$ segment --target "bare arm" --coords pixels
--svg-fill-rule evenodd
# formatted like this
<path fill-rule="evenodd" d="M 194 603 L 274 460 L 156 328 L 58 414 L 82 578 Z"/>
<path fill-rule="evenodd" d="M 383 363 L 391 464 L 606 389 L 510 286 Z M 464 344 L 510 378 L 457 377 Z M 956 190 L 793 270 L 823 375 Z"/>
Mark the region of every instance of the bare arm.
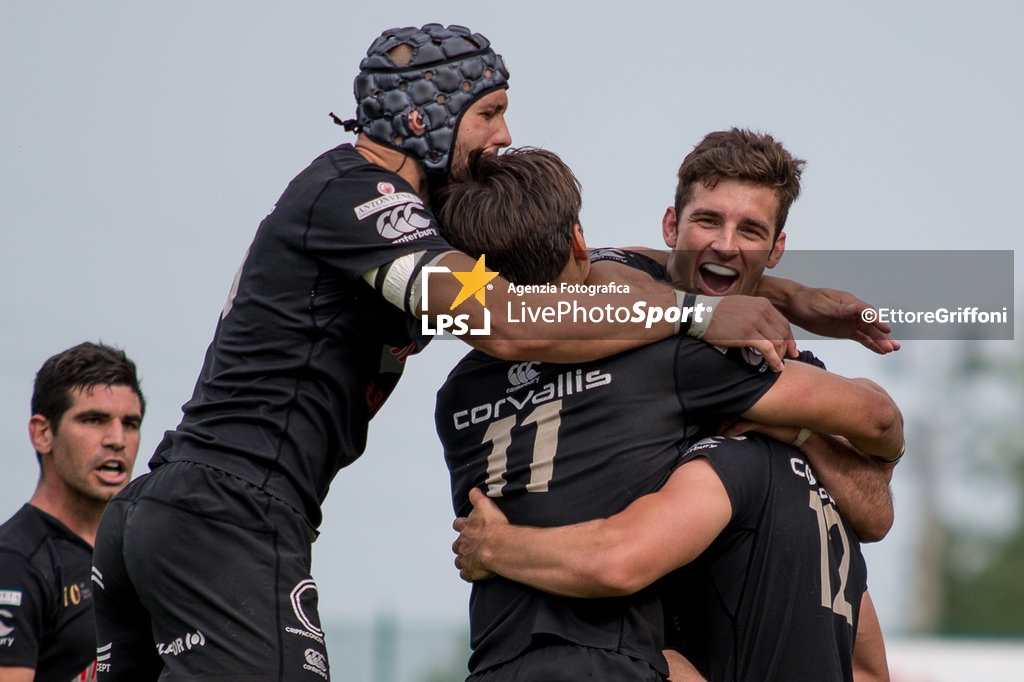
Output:
<path fill-rule="evenodd" d="M 453 545 L 460 574 L 465 580 L 480 580 L 497 574 L 542 590 L 571 597 L 604 597 L 631 594 L 698 556 L 728 524 L 733 510 L 723 484 L 706 459 L 698 457 L 678 468 L 659 491 L 643 496 L 612 517 L 569 526 L 538 528 L 510 525 L 495 504 L 478 489 L 469 491 L 474 510 L 469 517 L 456 520 L 454 528 L 461 533 Z"/>
<path fill-rule="evenodd" d="M 539 360 L 553 362 L 584 361 L 604 357 L 669 337 L 675 332 L 675 325 L 662 320 L 653 322 L 648 328 L 645 321 L 633 324 L 608 323 L 607 318 L 598 323 L 583 321 L 578 317 L 566 316 L 556 322 L 521 320 L 507 314 L 510 308 L 518 314 L 523 301 L 532 309 L 550 308 L 557 311 L 560 303 L 576 301 L 586 309 L 611 305 L 612 309 L 633 304 L 633 298 L 614 294 L 597 296 L 549 294 L 526 294 L 521 297 L 509 292 L 509 282 L 500 276 L 493 279 L 486 292 L 486 307 L 491 314 L 489 336 L 464 335 L 460 337 L 478 349 L 500 359 Z M 453 311 L 449 308 L 464 286 L 455 276 L 441 273 L 430 276 L 427 305 L 434 323 L 438 314 L 468 315 L 470 328 L 481 328 L 484 322 L 484 306 L 472 296 Z M 653 288 L 643 295 L 649 305 L 665 309 L 677 307 L 675 295 L 667 285 Z M 473 271 L 477 260 L 458 252 L 451 252 L 438 263 L 455 273 Z"/>
<path fill-rule="evenodd" d="M 891 528 L 894 521 L 894 508 L 891 487 L 892 465 L 884 465 L 863 454 L 843 439 L 835 436 L 812 434 L 802 448 L 816 475 L 836 501 L 848 523 L 862 542 L 876 542 L 884 538 Z"/>
<path fill-rule="evenodd" d="M 779 372 L 782 368 L 781 359 L 788 355 L 796 358 L 796 344 L 791 340 L 791 329 L 781 314 L 763 297 L 735 296 L 703 298 L 714 301 L 715 312 L 707 332 L 700 338 L 714 345 L 729 347 L 753 347 L 763 354 L 766 349 L 769 354 L 764 356 L 772 369 Z M 654 279 L 647 273 L 627 265 L 611 261 L 600 261 L 591 265 L 586 284 L 606 284 L 612 282 L 629 284 L 630 290 L 635 292 L 662 291 L 666 283 Z M 660 255 L 667 258 L 667 252 L 644 251 L 649 256 Z"/>
<path fill-rule="evenodd" d="M 855 682 L 889 682 L 889 676 L 884 641 L 877 615 L 868 592 L 865 592 L 862 598 L 858 626 L 853 654 L 853 673 Z"/>
<path fill-rule="evenodd" d="M 668 682 L 706 682 L 706 680 L 688 660 L 677 651 L 669 649 L 663 652 L 669 667 Z"/>
<path fill-rule="evenodd" d="M 33 682 L 35 675 L 35 670 L 31 668 L 13 667 L 0 666 L 0 682 Z"/>
<path fill-rule="evenodd" d="M 903 422 L 899 409 L 885 391 L 871 381 L 857 379 L 849 379 L 800 362 L 791 362 L 766 394 L 742 416 L 749 420 L 773 426 L 803 426 L 815 432 L 838 435 L 848 439 L 854 447 L 867 454 L 890 460 L 898 457 L 904 449 Z"/>
<path fill-rule="evenodd" d="M 890 529 L 894 520 L 894 506 L 890 487 L 893 465 L 884 465 L 863 454 L 840 437 L 812 433 L 799 447 L 806 456 L 815 474 L 836 501 L 846 520 L 862 542 L 875 542 L 883 539 Z M 800 433 L 799 428 L 768 426 L 742 420 L 725 431 L 723 435 L 734 436 L 747 432 L 759 432 L 785 443 L 792 443 Z"/>
<path fill-rule="evenodd" d="M 487 309 L 491 312 L 490 336 L 465 335 L 461 338 L 480 350 L 500 359 L 535 360 L 554 362 L 586 361 L 611 355 L 669 337 L 675 332 L 676 324 L 662 320 L 631 322 L 609 321 L 606 314 L 601 322 L 584 321 L 575 315 L 565 315 L 557 323 L 525 320 L 511 321 L 507 314 L 509 309 L 518 314 L 524 301 L 533 310 L 549 307 L 557 311 L 560 305 L 578 303 L 583 309 L 627 308 L 631 314 L 638 299 L 646 302 L 645 310 L 678 308 L 675 289 L 648 278 L 626 280 L 624 271 L 620 283 L 630 284 L 630 294 L 525 294 L 521 297 L 509 291 L 509 282 L 498 276 L 486 292 Z M 784 356 L 797 354 L 788 321 L 764 299 L 738 296 L 724 298 L 716 304 L 704 340 L 717 345 L 754 347 L 761 352 L 774 370 L 782 370 Z M 481 328 L 484 317 L 484 306 L 471 296 L 454 311 L 448 309 L 464 286 L 455 276 L 442 274 L 430 276 L 428 308 L 436 324 L 436 314 L 449 313 L 469 316 L 468 323 L 471 328 Z M 454 272 L 470 272 L 477 261 L 464 254 L 452 251 L 438 263 Z M 605 282 L 614 281 L 606 270 Z"/>
<path fill-rule="evenodd" d="M 763 276 L 758 285 L 758 295 L 766 297 L 794 324 L 810 332 L 824 336 L 853 339 L 876 353 L 885 354 L 899 349 L 901 345 L 890 336 L 891 327 L 883 322 L 866 323 L 861 316 L 862 311 L 872 306 L 849 293 L 832 289 L 808 287 L 786 279 Z"/>

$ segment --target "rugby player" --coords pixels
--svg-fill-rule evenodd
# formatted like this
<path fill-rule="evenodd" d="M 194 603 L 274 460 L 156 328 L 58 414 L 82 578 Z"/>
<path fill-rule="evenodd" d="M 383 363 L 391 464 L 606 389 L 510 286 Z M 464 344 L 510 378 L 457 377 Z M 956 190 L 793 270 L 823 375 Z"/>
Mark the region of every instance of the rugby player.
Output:
<path fill-rule="evenodd" d="M 138 450 L 145 404 L 134 364 L 123 352 L 109 346 L 85 342 L 49 358 L 37 373 L 31 404 L 32 414 L 27 427 L 41 469 L 37 485 L 28 502 L 0 528 L 0 680 L 7 682 L 59 682 L 95 680 L 96 644 L 90 576 L 93 547 L 100 518 L 110 499 L 128 484 Z"/>
<path fill-rule="evenodd" d="M 508 71 L 485 37 L 461 26 L 429 25 L 386 30 L 369 48 L 355 81 L 356 119 L 341 122 L 359 137 L 324 153 L 293 179 L 260 226 L 233 283 L 182 422 L 167 433 L 150 462 L 151 472 L 134 481 L 108 508 L 97 534 L 94 577 L 100 680 L 194 679 L 221 676 L 251 680 L 329 678 L 329 667 L 317 607 L 317 589 L 310 572 L 312 542 L 322 518 L 321 504 L 336 473 L 363 454 L 369 422 L 395 387 L 407 357 L 423 348 L 431 337 L 422 325 L 422 267 L 436 265 L 475 279 L 478 261 L 452 249 L 441 235 L 430 207 L 433 191 L 459 175 L 472 150 L 490 154 L 511 143 L 506 121 Z M 461 337 L 497 357 L 554 360 L 593 358 L 671 336 L 678 325 L 664 321 L 653 324 L 567 324 L 556 327 L 508 323 L 501 314 L 509 295 L 500 277 L 491 292 L 491 335 Z M 787 321 L 763 298 L 730 297 L 717 305 L 704 338 L 723 343 L 745 340 L 759 348 L 777 370 L 794 346 Z M 457 276 L 432 276 L 426 305 L 433 330 L 464 288 Z M 644 294 L 651 304 L 667 309 L 680 304 L 676 292 L 658 283 Z M 481 329 L 488 311 L 472 296 L 460 306 L 470 328 Z M 831 309 L 846 321 L 848 335 L 860 326 L 853 300 Z M 886 339 L 885 327 L 873 331 Z"/>
<path fill-rule="evenodd" d="M 620 589 L 584 574 L 578 582 L 571 571 L 545 573 L 564 549 L 571 554 L 578 536 L 586 538 L 588 526 L 539 530 L 509 526 L 497 508 L 478 499 L 493 499 L 513 523 L 544 527 L 602 519 L 622 511 L 632 501 L 665 486 L 675 489 L 670 473 L 683 449 L 697 436 L 741 415 L 769 424 L 806 427 L 847 436 L 872 455 L 892 459 L 902 445 L 902 423 L 897 408 L 883 391 L 869 382 L 845 379 L 800 362 L 779 375 L 771 373 L 758 355 L 736 350 L 728 354 L 682 337 L 589 363 L 509 363 L 475 352 L 461 361 L 439 393 L 435 417 L 452 476 L 453 502 L 459 515 L 469 511 L 471 494 L 481 513 L 459 523 L 467 535 L 456 542 L 464 575 L 473 579 L 497 571 L 502 577 L 475 583 L 471 600 L 471 680 L 659 680 L 669 672 L 661 652 L 663 626 L 658 591 L 649 585 L 658 577 Z M 486 253 L 499 271 L 518 284 L 587 282 L 591 263 L 578 221 L 580 198 L 574 176 L 555 155 L 538 149 L 475 159 L 470 179 L 450 188 L 441 214 L 450 241 L 470 254 Z M 515 542 L 519 557 L 511 558 L 503 545 L 505 530 L 518 531 L 556 534 L 570 543 L 536 548 Z M 720 529 L 712 518 L 703 525 L 684 526 L 689 536 L 676 543 L 689 549 L 712 540 Z M 853 561 L 849 589 L 854 595 L 863 581 L 863 561 L 839 551 L 837 560 Z M 807 507 L 807 487 L 820 491 L 804 466 L 802 504 Z M 696 517 L 702 494 L 694 494 L 695 502 L 676 515 Z M 643 532 L 667 542 L 665 535 L 652 529 Z M 818 504 L 835 515 L 830 499 Z M 679 552 L 667 547 L 661 553 L 675 558 Z M 589 601 L 570 597 L 614 596 Z"/>

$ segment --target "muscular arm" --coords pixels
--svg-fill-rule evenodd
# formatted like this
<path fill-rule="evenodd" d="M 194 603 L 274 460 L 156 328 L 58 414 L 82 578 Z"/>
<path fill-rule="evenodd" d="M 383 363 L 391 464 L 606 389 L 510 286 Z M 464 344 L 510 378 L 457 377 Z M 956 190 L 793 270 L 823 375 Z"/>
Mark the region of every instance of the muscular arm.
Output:
<path fill-rule="evenodd" d="M 453 546 L 462 577 L 469 580 L 486 578 L 495 573 L 549 592 L 576 597 L 594 597 L 630 594 L 679 566 L 684 565 L 701 553 L 727 524 L 731 516 L 731 504 L 722 483 L 706 460 L 699 458 L 680 467 L 661 490 L 640 498 L 612 517 L 566 527 L 539 529 L 509 525 L 494 505 L 477 490 L 470 492 L 475 509 L 468 519 L 456 520 L 456 529 L 463 533 Z M 902 448 L 902 416 L 887 395 L 871 382 L 849 380 L 802 363 L 792 363 L 771 388 L 744 416 L 753 420 L 774 425 L 802 425 L 827 433 L 842 433 L 863 450 L 890 459 Z"/>
<path fill-rule="evenodd" d="M 461 534 L 453 546 L 461 576 L 468 580 L 482 579 L 496 574 L 552 593 L 575 597 L 604 597 L 631 594 L 698 556 L 728 524 L 732 514 L 731 503 L 722 482 L 705 458 L 697 458 L 678 468 L 660 490 L 642 497 L 614 516 L 570 526 L 539 528 L 510 525 L 495 505 L 478 489 L 471 490 L 469 497 L 475 508 L 470 517 L 456 520 L 455 527 Z"/>
<path fill-rule="evenodd" d="M 792 281 L 763 275 L 758 284 L 757 295 L 767 297 L 786 317 L 790 322 L 812 333 L 835 338 L 848 338 L 856 341 L 876 353 L 885 354 L 899 349 L 901 345 L 890 336 L 891 326 L 878 320 L 873 323 L 865 322 L 861 316 L 862 311 L 871 307 L 867 303 L 847 292 L 824 288 L 808 287 Z"/>
<path fill-rule="evenodd" d="M 862 542 L 876 542 L 884 538 L 891 528 L 894 520 L 894 508 L 891 488 L 892 466 L 879 464 L 840 438 L 821 434 L 812 434 L 801 448 L 807 457 L 815 474 L 836 501 L 846 520 Z"/>
<path fill-rule="evenodd" d="M 889 674 L 883 637 L 877 615 L 869 595 L 866 591 L 862 597 L 858 627 L 853 654 L 853 673 L 855 682 L 889 682 Z"/>
<path fill-rule="evenodd" d="M 492 281 L 493 287 L 486 292 L 487 307 L 491 312 L 491 333 L 488 337 L 465 335 L 461 338 L 480 350 L 500 359 L 535 360 L 554 362 L 584 361 L 601 358 L 666 338 L 675 332 L 675 324 L 659 320 L 648 326 L 646 320 L 635 323 L 607 322 L 593 323 L 575 319 L 568 314 L 557 324 L 529 321 L 511 322 L 505 317 L 510 303 L 517 312 L 522 301 L 534 309 L 549 306 L 557 309 L 560 303 L 576 301 L 583 309 L 631 307 L 638 299 L 646 301 L 648 310 L 655 307 L 667 310 L 678 306 L 675 291 L 666 285 L 647 278 L 643 281 L 619 279 L 630 284 L 630 296 L 610 294 L 601 295 L 535 294 L 520 296 L 509 294 L 509 283 L 500 276 Z M 733 346 L 750 346 L 759 349 L 775 370 L 782 369 L 782 360 L 787 354 L 795 355 L 795 346 L 788 323 L 766 300 L 749 297 L 732 297 L 717 304 L 709 327 L 703 338 L 713 344 Z M 446 313 L 463 286 L 453 275 L 431 275 L 428 293 L 428 310 L 433 314 Z M 469 327 L 478 328 L 483 324 L 484 308 L 475 298 L 470 298 L 451 313 L 469 315 Z M 477 261 L 464 254 L 452 251 L 438 263 L 454 272 L 471 271 Z M 642 289 L 643 299 L 632 294 Z"/>
<path fill-rule="evenodd" d="M 876 384 L 866 380 L 846 378 L 803 363 L 792 362 L 765 395 L 742 416 L 748 420 L 774 426 L 803 426 L 815 432 L 842 436 L 863 453 L 893 460 L 903 451 L 904 443 L 902 415 L 888 394 Z"/>
<path fill-rule="evenodd" d="M 860 452 L 845 440 L 839 437 L 812 433 L 800 447 L 810 463 L 814 473 L 836 501 L 846 520 L 862 542 L 875 542 L 883 539 L 890 529 L 894 520 L 894 507 L 890 485 L 893 466 L 881 464 Z M 795 427 L 772 427 L 742 420 L 725 431 L 724 436 L 734 436 L 749 432 L 758 432 L 785 443 L 793 442 L 801 430 Z"/>

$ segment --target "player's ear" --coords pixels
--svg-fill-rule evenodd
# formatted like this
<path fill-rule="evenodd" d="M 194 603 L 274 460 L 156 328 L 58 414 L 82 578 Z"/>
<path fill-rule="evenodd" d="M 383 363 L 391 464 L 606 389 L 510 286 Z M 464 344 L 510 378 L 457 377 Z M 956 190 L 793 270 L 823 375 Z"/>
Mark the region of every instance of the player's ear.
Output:
<path fill-rule="evenodd" d="M 677 243 L 678 231 L 678 227 L 676 211 L 673 206 L 669 206 L 666 210 L 662 220 L 663 239 L 665 243 L 670 249 L 674 249 Z"/>
<path fill-rule="evenodd" d="M 50 420 L 41 415 L 37 414 L 30 418 L 28 426 L 30 438 L 35 451 L 43 455 L 48 454 L 52 451 L 53 433 L 52 426 Z"/>
<path fill-rule="evenodd" d="M 588 247 L 586 245 L 581 224 L 578 222 L 573 225 L 572 234 L 571 247 L 574 253 L 574 257 L 579 258 L 585 258 L 589 259 Z"/>
<path fill-rule="evenodd" d="M 766 267 L 769 268 L 774 268 L 781 259 L 784 253 L 786 237 L 785 232 L 780 232 L 773 245 Z"/>
<path fill-rule="evenodd" d="M 422 116 L 417 109 L 413 109 L 406 117 L 407 123 L 410 130 L 414 135 L 419 136 L 423 135 L 426 129 L 422 119 Z"/>

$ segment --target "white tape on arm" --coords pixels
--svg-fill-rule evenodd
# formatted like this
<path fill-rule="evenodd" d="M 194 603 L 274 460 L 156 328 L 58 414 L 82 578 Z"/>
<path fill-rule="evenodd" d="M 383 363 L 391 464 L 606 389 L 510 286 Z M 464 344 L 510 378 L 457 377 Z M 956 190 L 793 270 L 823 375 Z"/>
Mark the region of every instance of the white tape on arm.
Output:
<path fill-rule="evenodd" d="M 690 336 L 699 339 L 703 337 L 711 323 L 714 308 L 723 297 L 699 295 L 695 297 L 693 321 L 686 333 Z M 701 311 L 700 319 L 697 318 L 696 311 Z"/>

